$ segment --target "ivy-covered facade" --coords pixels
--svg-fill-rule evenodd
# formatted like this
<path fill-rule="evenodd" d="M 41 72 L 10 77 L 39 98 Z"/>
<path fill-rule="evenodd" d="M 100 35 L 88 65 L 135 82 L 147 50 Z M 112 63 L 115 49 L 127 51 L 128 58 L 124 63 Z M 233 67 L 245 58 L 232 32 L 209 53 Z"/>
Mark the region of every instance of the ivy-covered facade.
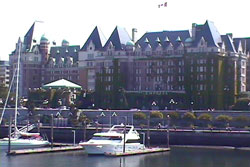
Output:
<path fill-rule="evenodd" d="M 248 53 L 241 40 L 234 41 L 232 34 L 220 35 L 213 22 L 207 21 L 203 24 L 193 24 L 191 30 L 152 32 L 147 32 L 136 42 L 130 38 L 126 30 L 116 27 L 109 39 L 105 41 L 103 37 L 101 37 L 99 29 L 95 28 L 79 53 L 79 59 L 81 67 L 91 71 L 91 76 L 88 80 L 91 89 L 95 89 L 95 103 L 103 108 L 111 108 L 120 109 L 131 108 L 150 109 L 156 106 L 157 108 L 164 109 L 229 109 L 236 99 L 239 93 L 246 91 L 246 64 Z"/>

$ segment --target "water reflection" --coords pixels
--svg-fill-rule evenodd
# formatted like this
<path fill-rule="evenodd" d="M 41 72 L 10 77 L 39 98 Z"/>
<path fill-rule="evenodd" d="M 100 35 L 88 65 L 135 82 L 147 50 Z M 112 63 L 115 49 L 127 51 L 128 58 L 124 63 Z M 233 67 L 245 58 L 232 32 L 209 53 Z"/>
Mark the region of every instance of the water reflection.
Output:
<path fill-rule="evenodd" d="M 171 152 L 140 155 L 124 157 L 116 157 L 94 156 L 90 156 L 81 151 L 75 152 L 69 152 L 41 154 L 26 155 L 12 156 L 8 157 L 3 153 L 1 153 L 0 162 L 0 167 L 18 167 L 22 166 L 29 167 L 81 167 L 235 167 L 239 166 L 244 167 L 249 167 L 250 163 L 250 152 L 246 151 L 224 150 L 218 150 L 181 148 L 173 148 Z"/>

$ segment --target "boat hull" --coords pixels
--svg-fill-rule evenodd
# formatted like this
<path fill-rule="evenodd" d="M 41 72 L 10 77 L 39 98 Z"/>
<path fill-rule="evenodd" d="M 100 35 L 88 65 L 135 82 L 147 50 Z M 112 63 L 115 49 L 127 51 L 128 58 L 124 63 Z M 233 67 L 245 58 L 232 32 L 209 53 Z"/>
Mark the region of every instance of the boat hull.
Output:
<path fill-rule="evenodd" d="M 46 146 L 50 144 L 50 142 L 42 140 L 28 140 L 12 139 L 11 142 L 11 149 L 20 149 L 37 148 Z M 0 150 L 7 150 L 8 148 L 9 141 L 4 139 L 3 139 L 1 140 L 0 141 Z"/>
<path fill-rule="evenodd" d="M 91 144 L 82 144 L 80 143 L 81 146 L 85 149 L 86 153 L 91 154 L 99 154 L 99 155 L 107 153 L 116 153 L 123 152 L 123 144 Z M 130 152 L 134 151 L 143 150 L 145 149 L 145 146 L 143 144 L 137 143 L 129 143 L 125 145 L 125 152 Z"/>

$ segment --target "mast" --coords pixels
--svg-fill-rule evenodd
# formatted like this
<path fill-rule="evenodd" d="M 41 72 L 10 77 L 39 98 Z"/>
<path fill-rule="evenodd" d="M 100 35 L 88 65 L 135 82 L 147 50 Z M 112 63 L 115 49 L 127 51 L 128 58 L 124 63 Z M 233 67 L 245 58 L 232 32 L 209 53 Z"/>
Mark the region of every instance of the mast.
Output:
<path fill-rule="evenodd" d="M 16 79 L 17 77 L 16 86 L 16 93 L 15 106 L 15 110 L 14 125 L 15 129 L 14 131 L 14 135 L 16 135 L 17 127 L 17 114 L 18 110 L 17 112 L 18 103 L 19 83 L 19 79 L 20 67 L 20 63 L 21 47 L 21 40 L 19 36 L 18 43 L 18 57 L 17 64 Z"/>

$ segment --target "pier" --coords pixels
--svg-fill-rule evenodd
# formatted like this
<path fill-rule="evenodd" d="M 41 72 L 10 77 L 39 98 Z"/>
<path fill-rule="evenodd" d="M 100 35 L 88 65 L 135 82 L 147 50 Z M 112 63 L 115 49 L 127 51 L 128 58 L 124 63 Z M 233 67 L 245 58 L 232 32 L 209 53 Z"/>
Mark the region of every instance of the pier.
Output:
<path fill-rule="evenodd" d="M 63 145 L 59 147 L 53 147 L 54 148 L 48 147 L 39 148 L 27 149 L 16 150 L 12 150 L 6 154 L 10 156 L 17 155 L 31 154 L 44 153 L 59 152 L 72 151 L 83 150 L 83 147 L 82 147 L 78 145 L 75 146 L 71 145 Z M 56 145 L 58 146 L 58 144 Z"/>
<path fill-rule="evenodd" d="M 123 152 L 109 153 L 105 153 L 106 156 L 116 157 L 121 156 L 129 156 L 133 155 L 146 154 L 157 153 L 161 152 L 165 152 L 170 151 L 170 148 L 161 148 L 155 147 L 157 148 L 147 148 L 143 150 L 133 151 L 128 151 L 124 153 Z"/>

